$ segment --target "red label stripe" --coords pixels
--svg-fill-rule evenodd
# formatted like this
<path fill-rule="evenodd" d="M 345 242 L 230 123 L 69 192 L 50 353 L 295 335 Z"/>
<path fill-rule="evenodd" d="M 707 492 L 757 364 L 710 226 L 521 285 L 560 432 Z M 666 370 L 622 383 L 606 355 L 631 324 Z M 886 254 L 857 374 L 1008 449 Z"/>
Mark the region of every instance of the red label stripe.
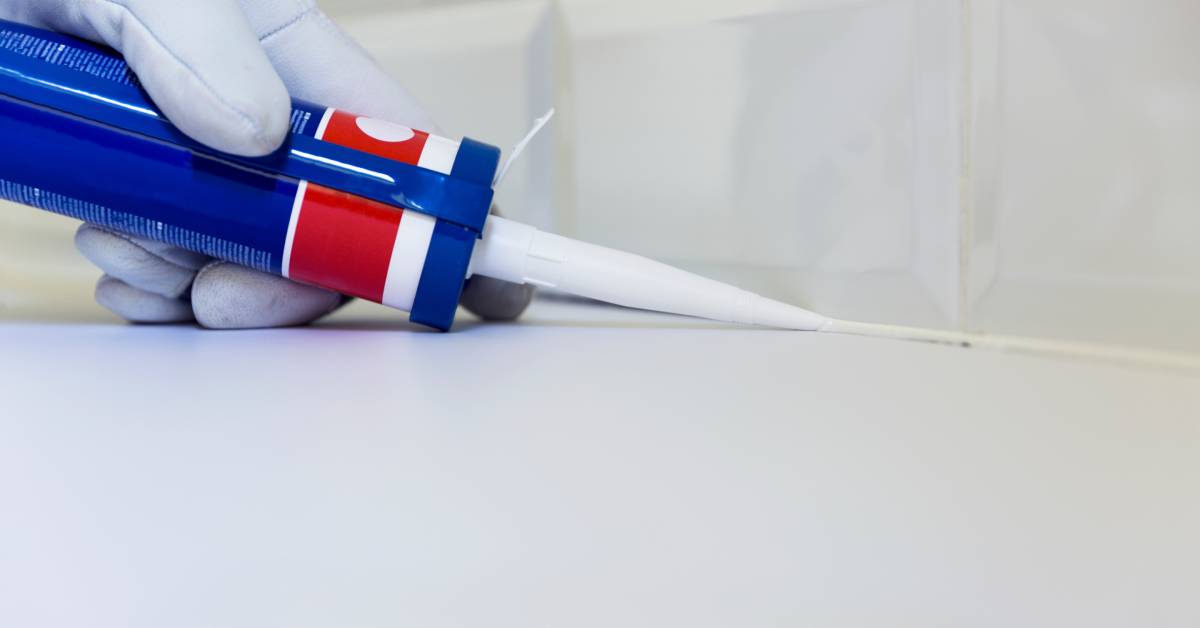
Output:
<path fill-rule="evenodd" d="M 410 164 L 417 165 L 429 137 L 428 133 L 385 121 L 362 117 L 340 110 L 334 110 L 328 120 L 321 139 L 325 141 L 390 159 Z"/>
<path fill-rule="evenodd" d="M 292 244 L 288 276 L 295 280 L 319 285 L 343 293 L 378 302 L 382 301 L 392 252 L 403 213 L 399 208 L 310 183 L 301 204 Z"/>

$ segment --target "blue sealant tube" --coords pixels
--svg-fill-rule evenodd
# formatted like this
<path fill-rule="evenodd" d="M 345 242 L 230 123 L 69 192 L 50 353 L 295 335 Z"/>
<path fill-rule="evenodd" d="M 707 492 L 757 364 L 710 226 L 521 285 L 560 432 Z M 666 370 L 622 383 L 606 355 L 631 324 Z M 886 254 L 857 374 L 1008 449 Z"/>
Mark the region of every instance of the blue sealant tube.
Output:
<path fill-rule="evenodd" d="M 476 241 L 480 237 L 492 198 L 491 183 L 499 161 L 499 149 L 468 139 L 457 141 L 301 101 L 293 102 L 291 137 L 279 151 L 261 159 L 222 154 L 185 137 L 156 109 L 121 58 L 112 50 L 68 36 L 0 20 L 0 133 L 6 148 L 0 152 L 0 197 L 96 224 L 131 235 L 153 239 L 261 270 L 408 310 L 413 321 L 445 330 L 451 325 Z"/>

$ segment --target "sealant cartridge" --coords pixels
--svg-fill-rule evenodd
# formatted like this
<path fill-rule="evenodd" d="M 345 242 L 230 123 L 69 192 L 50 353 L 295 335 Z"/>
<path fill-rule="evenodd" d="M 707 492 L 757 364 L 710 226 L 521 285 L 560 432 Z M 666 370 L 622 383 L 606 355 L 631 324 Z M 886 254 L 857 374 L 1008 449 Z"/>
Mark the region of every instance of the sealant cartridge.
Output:
<path fill-rule="evenodd" d="M 293 101 L 290 135 L 278 152 L 254 159 L 217 152 L 185 136 L 158 111 L 121 58 L 113 50 L 57 33 L 0 20 L 0 133 L 7 147 L 0 154 L 0 197 L 408 311 L 413 321 L 444 330 L 451 328 L 464 280 L 474 273 L 549 287 L 626 306 L 742 323 L 815 330 L 830 323 L 825 317 L 630 254 L 572 240 L 489 215 L 501 150 L 470 138 L 456 140 L 302 101 Z"/>

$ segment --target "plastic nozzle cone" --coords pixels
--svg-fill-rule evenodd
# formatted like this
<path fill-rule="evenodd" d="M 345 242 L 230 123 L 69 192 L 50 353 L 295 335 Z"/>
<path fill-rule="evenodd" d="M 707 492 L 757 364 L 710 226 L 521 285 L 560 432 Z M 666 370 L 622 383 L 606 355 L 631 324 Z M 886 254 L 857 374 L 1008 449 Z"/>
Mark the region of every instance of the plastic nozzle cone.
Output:
<path fill-rule="evenodd" d="M 754 309 L 752 324 L 786 329 L 812 331 L 818 331 L 829 325 L 830 319 L 824 316 L 808 310 L 760 296 L 754 295 L 756 299 Z"/>
<path fill-rule="evenodd" d="M 542 232 L 532 227 L 493 216 L 485 227 L 484 236 L 472 260 L 472 272 L 518 283 L 526 283 L 555 288 L 574 294 L 629 307 L 698 317 L 722 321 L 799 330 L 819 330 L 830 323 L 827 317 L 776 301 L 639 256 Z"/>

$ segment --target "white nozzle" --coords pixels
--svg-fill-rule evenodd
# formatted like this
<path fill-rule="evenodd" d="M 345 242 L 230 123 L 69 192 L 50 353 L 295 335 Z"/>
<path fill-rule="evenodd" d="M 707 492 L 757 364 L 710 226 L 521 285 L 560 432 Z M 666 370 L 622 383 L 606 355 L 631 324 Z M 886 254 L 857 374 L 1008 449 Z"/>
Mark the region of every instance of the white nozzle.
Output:
<path fill-rule="evenodd" d="M 819 330 L 831 323 L 829 318 L 816 313 L 782 303 L 639 256 L 542 232 L 531 226 L 492 216 L 485 225 L 484 236 L 471 260 L 471 272 L 517 283 L 529 283 L 624 306 L 730 322 L 800 330 Z"/>

